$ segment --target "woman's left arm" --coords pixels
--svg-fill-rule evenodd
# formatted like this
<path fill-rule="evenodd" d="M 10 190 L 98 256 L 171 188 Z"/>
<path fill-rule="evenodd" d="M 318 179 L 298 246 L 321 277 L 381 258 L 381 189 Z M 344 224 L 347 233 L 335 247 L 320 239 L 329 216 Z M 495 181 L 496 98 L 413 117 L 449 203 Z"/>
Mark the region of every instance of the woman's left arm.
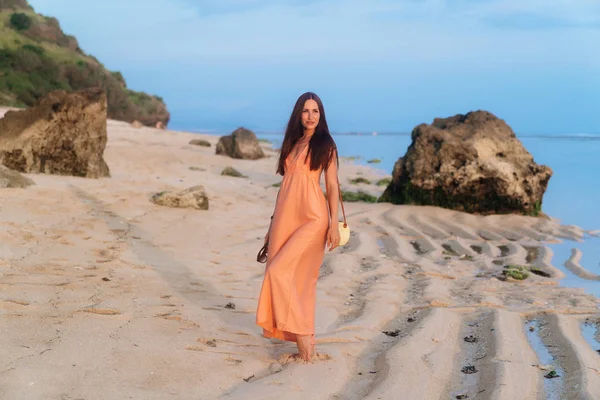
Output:
<path fill-rule="evenodd" d="M 337 159 L 337 151 L 334 150 L 330 161 L 325 171 L 325 183 L 330 216 L 330 222 L 327 237 L 327 243 L 329 246 L 329 251 L 331 251 L 339 245 L 340 239 L 339 226 L 338 228 L 339 192 L 338 170 Z"/>

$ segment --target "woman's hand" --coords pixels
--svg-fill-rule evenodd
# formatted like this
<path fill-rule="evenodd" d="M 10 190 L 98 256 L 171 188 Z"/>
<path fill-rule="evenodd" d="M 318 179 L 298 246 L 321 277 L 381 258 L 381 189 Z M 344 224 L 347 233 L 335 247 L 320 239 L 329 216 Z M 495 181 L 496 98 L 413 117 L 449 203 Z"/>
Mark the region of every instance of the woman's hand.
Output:
<path fill-rule="evenodd" d="M 329 251 L 331 251 L 338 247 L 340 242 L 340 235 L 339 228 L 337 223 L 335 223 L 330 226 L 328 230 L 327 237 L 327 243 L 329 246 Z"/>

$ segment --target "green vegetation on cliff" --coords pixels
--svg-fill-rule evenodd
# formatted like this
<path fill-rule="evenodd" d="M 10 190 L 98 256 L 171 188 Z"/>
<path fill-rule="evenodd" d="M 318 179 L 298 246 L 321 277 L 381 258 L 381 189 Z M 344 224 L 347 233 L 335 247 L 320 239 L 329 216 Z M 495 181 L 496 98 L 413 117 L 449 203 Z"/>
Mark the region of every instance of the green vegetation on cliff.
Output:
<path fill-rule="evenodd" d="M 70 91 L 78 90 L 96 86 L 102 87 L 107 93 L 109 118 L 130 122 L 137 120 L 146 125 L 154 126 L 158 121 L 167 124 L 170 117 L 165 104 L 160 97 L 129 90 L 121 73 L 108 71 L 99 61 L 81 50 L 75 37 L 63 34 L 58 20 L 35 13 L 25 0 L 0 0 L 0 105 L 20 107 L 31 106 L 38 99 L 51 91 L 60 89 Z"/>

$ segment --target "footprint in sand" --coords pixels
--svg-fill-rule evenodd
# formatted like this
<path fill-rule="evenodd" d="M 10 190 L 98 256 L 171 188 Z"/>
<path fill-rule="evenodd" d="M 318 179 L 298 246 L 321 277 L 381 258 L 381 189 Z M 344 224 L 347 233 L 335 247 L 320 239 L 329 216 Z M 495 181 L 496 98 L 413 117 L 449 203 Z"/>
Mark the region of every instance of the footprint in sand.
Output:
<path fill-rule="evenodd" d="M 332 360 L 332 357 L 325 353 L 316 353 L 310 361 L 306 361 L 301 358 L 298 354 L 285 354 L 281 355 L 278 359 L 278 363 L 284 366 L 289 363 L 293 362 L 295 363 L 306 364 L 310 363 L 310 364 L 314 363 L 318 361 L 327 361 Z"/>

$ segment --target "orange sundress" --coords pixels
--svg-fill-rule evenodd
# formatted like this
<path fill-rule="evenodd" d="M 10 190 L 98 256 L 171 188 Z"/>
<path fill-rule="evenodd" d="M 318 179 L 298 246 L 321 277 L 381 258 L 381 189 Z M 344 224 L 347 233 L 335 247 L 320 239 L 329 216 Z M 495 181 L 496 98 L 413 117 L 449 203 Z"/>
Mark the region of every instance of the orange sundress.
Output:
<path fill-rule="evenodd" d="M 295 145 L 305 147 L 292 159 L 291 153 L 285 163 L 285 171 L 277 199 L 269 236 L 268 257 L 264 278 L 258 302 L 256 323 L 263 328 L 263 337 L 292 341 L 296 341 L 296 335 L 314 335 L 314 330 L 316 295 L 316 285 L 326 246 L 326 236 L 329 225 L 329 214 L 325 197 L 320 186 L 321 169 L 314 171 L 310 171 L 310 158 L 307 159 L 308 144 L 307 140 L 301 140 Z"/>

